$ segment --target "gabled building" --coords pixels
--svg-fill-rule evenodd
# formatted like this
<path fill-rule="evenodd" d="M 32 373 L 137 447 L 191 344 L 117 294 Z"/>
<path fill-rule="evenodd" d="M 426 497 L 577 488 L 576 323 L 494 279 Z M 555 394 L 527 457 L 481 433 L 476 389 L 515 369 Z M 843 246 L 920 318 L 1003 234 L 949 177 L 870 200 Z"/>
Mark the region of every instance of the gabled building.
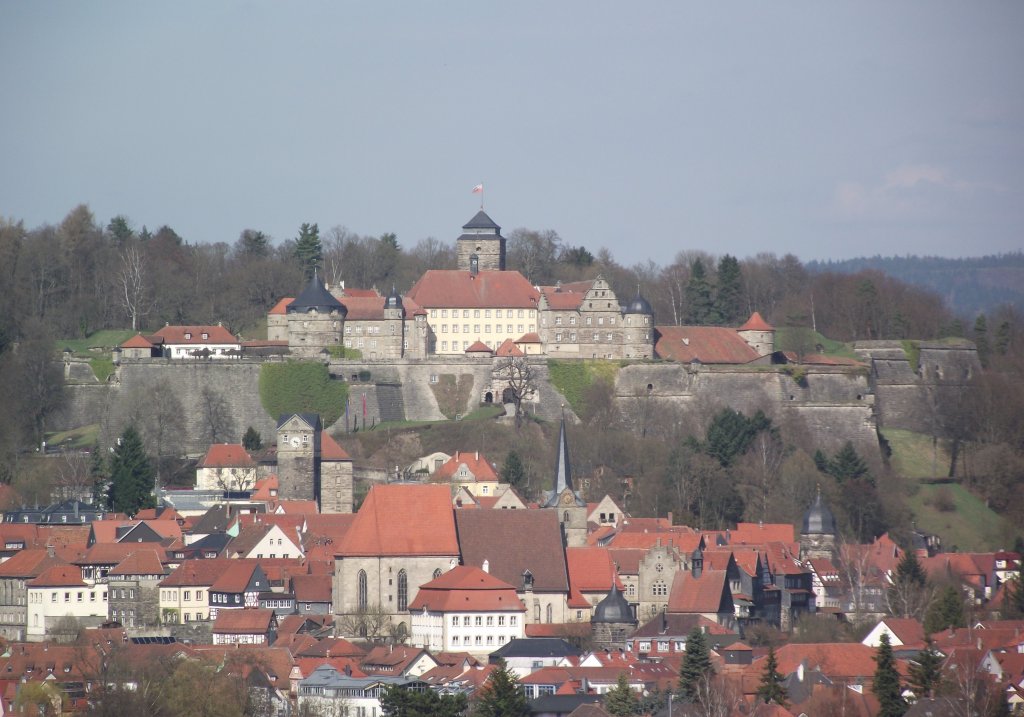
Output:
<path fill-rule="evenodd" d="M 221 325 L 201 325 L 173 326 L 168 324 L 150 336 L 145 337 L 152 346 L 151 351 L 160 356 L 175 359 L 224 359 L 240 356 L 241 345 L 237 338 Z M 126 343 L 133 343 L 132 338 Z M 142 343 L 135 340 L 136 345 Z"/>
<path fill-rule="evenodd" d="M 273 610 L 257 609 L 223 610 L 218 613 L 212 628 L 213 645 L 271 645 L 276 640 L 277 630 L 277 617 Z"/>
<path fill-rule="evenodd" d="M 457 566 L 421 586 L 415 598 L 409 605 L 412 643 L 432 651 L 464 651 L 478 657 L 487 655 L 510 640 L 523 637 L 526 607 L 517 595 L 514 586 L 491 575 L 484 569 L 472 566 Z"/>
<path fill-rule="evenodd" d="M 196 490 L 246 491 L 254 489 L 257 478 L 257 464 L 241 444 L 224 444 L 212 444 L 197 467 L 196 476 Z"/>

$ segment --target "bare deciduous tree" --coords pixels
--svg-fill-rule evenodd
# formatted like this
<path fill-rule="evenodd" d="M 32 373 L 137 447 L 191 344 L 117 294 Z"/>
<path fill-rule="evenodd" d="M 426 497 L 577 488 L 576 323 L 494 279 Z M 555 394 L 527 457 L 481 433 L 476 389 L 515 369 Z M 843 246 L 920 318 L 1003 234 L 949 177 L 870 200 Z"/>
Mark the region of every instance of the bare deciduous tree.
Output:
<path fill-rule="evenodd" d="M 522 356 L 504 358 L 496 360 L 492 369 L 492 375 L 496 383 L 502 392 L 502 401 L 508 400 L 515 405 L 515 418 L 516 428 L 520 428 L 524 412 L 523 401 L 531 399 L 537 389 L 537 378 L 536 371 L 527 358 Z"/>
<path fill-rule="evenodd" d="M 139 319 L 147 315 L 151 307 L 147 294 L 147 270 L 145 256 L 137 244 L 127 243 L 120 251 L 121 266 L 117 276 L 117 280 L 119 288 L 119 298 L 126 313 L 130 318 L 132 331 L 137 330 Z"/>

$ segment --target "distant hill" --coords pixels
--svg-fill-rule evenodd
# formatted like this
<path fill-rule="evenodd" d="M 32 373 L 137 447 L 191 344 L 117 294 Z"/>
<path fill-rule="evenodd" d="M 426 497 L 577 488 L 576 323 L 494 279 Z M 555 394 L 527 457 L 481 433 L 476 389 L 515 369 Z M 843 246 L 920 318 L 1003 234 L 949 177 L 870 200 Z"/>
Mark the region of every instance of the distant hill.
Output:
<path fill-rule="evenodd" d="M 989 314 L 999 305 L 1009 304 L 1024 312 L 1024 251 L 993 256 L 953 259 L 927 256 L 885 257 L 878 256 L 826 262 L 812 261 L 806 264 L 807 270 L 814 273 L 831 272 L 852 274 L 865 269 L 874 269 L 910 284 L 930 289 L 943 297 L 950 308 L 960 316 L 973 317 L 981 312 Z"/>

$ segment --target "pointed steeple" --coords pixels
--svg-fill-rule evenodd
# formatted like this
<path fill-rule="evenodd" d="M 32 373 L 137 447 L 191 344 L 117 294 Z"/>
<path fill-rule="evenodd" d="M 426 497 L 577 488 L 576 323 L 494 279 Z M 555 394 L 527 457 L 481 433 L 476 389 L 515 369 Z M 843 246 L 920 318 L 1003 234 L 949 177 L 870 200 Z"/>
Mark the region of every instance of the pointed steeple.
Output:
<path fill-rule="evenodd" d="M 558 443 L 553 489 L 548 496 L 543 507 L 558 507 L 561 496 L 568 490 L 574 497 L 574 502 L 577 506 L 585 504 L 576 492 L 572 481 L 571 466 L 567 437 L 566 424 L 563 406 Z"/>

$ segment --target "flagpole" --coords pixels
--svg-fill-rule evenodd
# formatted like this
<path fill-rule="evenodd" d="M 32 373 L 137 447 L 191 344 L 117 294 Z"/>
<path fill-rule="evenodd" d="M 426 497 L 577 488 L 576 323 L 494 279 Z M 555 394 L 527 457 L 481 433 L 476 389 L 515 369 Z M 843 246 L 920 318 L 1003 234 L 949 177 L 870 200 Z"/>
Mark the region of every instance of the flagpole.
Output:
<path fill-rule="evenodd" d="M 481 188 L 480 195 L 480 209 L 483 210 L 484 208 L 484 186 L 482 181 L 480 184 Z"/>

